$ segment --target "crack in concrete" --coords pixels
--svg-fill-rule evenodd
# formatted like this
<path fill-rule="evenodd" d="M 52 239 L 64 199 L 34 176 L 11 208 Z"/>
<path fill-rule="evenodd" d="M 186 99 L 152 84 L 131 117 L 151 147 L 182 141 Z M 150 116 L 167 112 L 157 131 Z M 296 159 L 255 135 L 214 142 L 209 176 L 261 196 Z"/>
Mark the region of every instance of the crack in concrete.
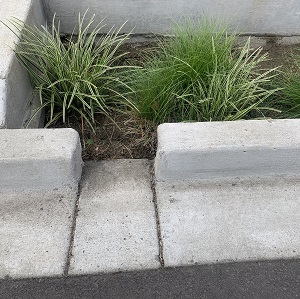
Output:
<path fill-rule="evenodd" d="M 69 272 L 70 265 L 72 256 L 73 256 L 73 251 L 74 241 L 76 229 L 76 222 L 79 210 L 79 201 L 81 193 L 82 188 L 82 184 L 84 173 L 82 173 L 81 181 L 80 182 L 78 186 L 77 198 L 75 204 L 73 215 L 71 231 L 69 247 L 67 255 L 66 263 L 64 269 L 63 275 L 66 277 L 68 276 Z"/>
<path fill-rule="evenodd" d="M 155 212 L 156 224 L 158 241 L 159 249 L 159 253 L 158 255 L 161 268 L 164 268 L 163 246 L 163 242 L 161 233 L 160 222 L 159 217 L 157 200 L 156 189 L 156 183 L 154 170 L 154 166 L 153 163 L 150 167 L 151 184 L 151 188 L 153 195 L 153 200 Z"/>

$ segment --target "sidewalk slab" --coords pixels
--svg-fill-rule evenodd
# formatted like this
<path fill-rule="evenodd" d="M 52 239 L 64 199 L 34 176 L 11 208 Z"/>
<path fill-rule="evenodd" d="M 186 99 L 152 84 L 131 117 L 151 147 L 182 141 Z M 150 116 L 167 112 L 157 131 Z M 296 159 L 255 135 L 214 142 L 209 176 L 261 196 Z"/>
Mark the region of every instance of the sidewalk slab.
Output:
<path fill-rule="evenodd" d="M 114 272 L 128 270 L 135 270 L 151 268 L 158 268 L 160 264 L 158 258 L 159 249 L 157 237 L 155 213 L 152 193 L 149 160 L 114 160 L 86 163 L 84 171 L 81 194 L 79 200 L 79 210 L 76 222 L 76 230 L 69 274 L 73 275 L 106 272 Z"/>
<path fill-rule="evenodd" d="M 165 266 L 175 266 L 216 263 L 235 261 L 284 259 L 299 258 L 300 254 L 300 185 L 299 180 L 291 181 L 280 180 L 246 181 L 237 179 L 225 182 L 177 183 L 176 184 L 159 182 L 156 189 L 161 231 L 163 243 Z"/>
<path fill-rule="evenodd" d="M 27 192 L 11 192 L 0 190 L 0 278 L 10 277 L 14 278 L 62 276 L 67 260 L 70 240 L 72 221 L 77 194 L 72 190 L 61 192 L 57 190 L 52 190 L 48 192 L 44 190 Z"/>

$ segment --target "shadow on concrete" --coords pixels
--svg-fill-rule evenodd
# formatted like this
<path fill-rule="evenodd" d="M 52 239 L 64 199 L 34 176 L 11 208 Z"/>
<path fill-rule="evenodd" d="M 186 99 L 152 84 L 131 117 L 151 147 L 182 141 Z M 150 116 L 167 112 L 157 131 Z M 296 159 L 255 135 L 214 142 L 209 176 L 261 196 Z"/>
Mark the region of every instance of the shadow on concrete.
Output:
<path fill-rule="evenodd" d="M 300 260 L 281 260 L 277 261 L 245 262 L 208 265 L 199 265 L 188 267 L 168 268 L 135 272 L 124 272 L 120 273 L 78 276 L 59 278 L 26 279 L 18 280 L 8 279 L 0 280 L 0 299 L 7 299 L 18 298 L 39 299 L 47 298 L 51 299 L 62 298 L 66 299 L 71 298 L 103 298 L 107 299 L 114 298 L 130 299 L 141 298 L 145 299 L 164 298 L 231 298 L 300 298 Z"/>

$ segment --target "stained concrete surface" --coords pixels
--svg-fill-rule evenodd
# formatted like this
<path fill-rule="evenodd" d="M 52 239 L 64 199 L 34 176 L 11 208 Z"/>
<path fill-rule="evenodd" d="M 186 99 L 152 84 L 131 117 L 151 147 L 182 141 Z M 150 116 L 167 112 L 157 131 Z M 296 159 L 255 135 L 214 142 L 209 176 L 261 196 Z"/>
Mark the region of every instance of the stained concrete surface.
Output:
<path fill-rule="evenodd" d="M 157 236 L 155 212 L 151 187 L 150 164 L 149 160 L 114 160 L 108 161 L 86 163 L 78 206 L 78 211 L 76 219 L 76 228 L 69 274 L 82 274 L 126 270 L 156 268 L 160 266 L 158 256 L 159 250 Z"/>
<path fill-rule="evenodd" d="M 177 266 L 235 261 L 281 259 L 296 258 L 300 256 L 300 238 L 299 234 L 300 228 L 300 187 L 299 180 L 279 180 L 247 181 L 237 178 L 237 179 L 224 182 L 219 181 L 175 184 L 157 183 L 156 190 L 161 232 L 163 244 L 164 260 L 166 266 Z"/>
<path fill-rule="evenodd" d="M 68 254 L 72 225 L 72 221 L 76 197 L 76 191 L 63 189 L 63 191 L 56 190 L 52 190 L 48 192 L 44 190 L 24 192 L 0 192 L 0 278 L 9 277 L 17 278 L 49 276 L 63 276 Z M 1 292 L 0 290 L 0 298 L 3 298 Z"/>

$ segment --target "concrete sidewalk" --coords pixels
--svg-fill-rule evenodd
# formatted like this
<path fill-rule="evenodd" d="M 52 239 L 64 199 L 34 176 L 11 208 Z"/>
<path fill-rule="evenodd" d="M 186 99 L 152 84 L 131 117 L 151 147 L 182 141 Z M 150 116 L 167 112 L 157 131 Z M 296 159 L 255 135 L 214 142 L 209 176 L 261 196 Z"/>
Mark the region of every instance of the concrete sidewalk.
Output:
<path fill-rule="evenodd" d="M 231 261 L 240 262 L 255 260 L 267 260 L 297 258 L 300 254 L 300 221 L 300 181 L 285 181 L 260 183 L 238 181 L 213 184 L 205 183 L 174 184 L 159 182 L 154 193 L 151 187 L 151 163 L 146 160 L 116 160 L 86 163 L 79 197 L 62 198 L 59 193 L 50 195 L 34 193 L 23 194 L 22 198 L 6 193 L 1 194 L 1 215 L 0 272 L 1 278 L 8 277 L 15 278 L 61 276 L 152 269 L 168 266 L 175 267 L 189 265 L 222 263 Z M 16 205 L 10 205 L 13 200 Z"/>
<path fill-rule="evenodd" d="M 50 194 L 31 191 L 20 196 L 19 192 L 5 192 L 1 193 L 0 224 L 0 278 L 8 277 L 17 278 L 72 275 L 143 269 L 160 267 L 155 212 L 150 174 L 151 164 L 148 160 L 118 160 L 86 163 L 79 198 L 72 192 L 68 197 L 52 190 Z"/>
<path fill-rule="evenodd" d="M 17 199 L 13 214 L 1 205 L 1 235 L 6 234 L 7 238 L 1 241 L 0 259 L 1 271 L 0 288 L 1 298 L 52 298 L 131 298 L 146 298 L 296 298 L 300 294 L 299 253 L 298 235 L 299 228 L 298 219 L 289 217 L 289 209 L 299 210 L 299 200 L 292 204 L 300 191 L 298 182 L 271 184 L 267 187 L 239 182 L 219 186 L 194 184 L 177 186 L 161 182 L 156 187 L 156 193 L 151 187 L 152 180 L 151 173 L 152 162 L 145 160 L 116 160 L 86 163 L 81 184 L 80 197 L 60 198 L 59 194 L 48 197 L 44 194 L 39 194 L 40 202 L 30 194 L 24 194 L 23 199 L 3 194 L 4 202 Z M 266 248 L 271 250 L 260 252 L 260 256 L 248 255 L 247 248 L 258 249 Z M 253 215 L 244 209 L 248 200 L 254 208 Z M 285 210 L 276 211 L 276 204 L 281 201 L 286 205 Z M 291 227 L 295 228 L 294 235 L 284 235 Z M 272 197 L 278 198 L 274 204 L 267 204 Z M 157 226 L 156 209 L 159 213 L 160 227 Z M 25 227 L 22 219 L 31 219 Z M 235 216 L 236 212 L 241 216 L 238 220 Z M 272 238 L 272 231 L 278 238 Z M 213 204 L 208 204 L 209 199 L 213 200 Z M 266 229 L 258 232 L 261 226 Z M 270 262 L 274 255 L 277 259 Z M 260 262 L 257 257 L 265 258 Z M 232 231 L 226 231 L 230 226 Z M 296 259 L 286 259 L 292 256 Z"/>
<path fill-rule="evenodd" d="M 72 275 L 97 273 L 102 272 L 115 272 L 129 270 L 141 270 L 151 268 L 158 268 L 160 264 L 158 258 L 159 250 L 157 236 L 155 212 L 153 201 L 153 194 L 151 189 L 150 164 L 147 160 L 111 160 L 113 161 L 91 162 L 86 164 L 84 172 L 76 217 L 76 226 L 74 230 L 74 238 L 70 269 L 68 274 Z"/>
<path fill-rule="evenodd" d="M 3 131 L 1 137 L 6 145 L 0 163 L 2 173 L 0 211 L 0 278 L 13 278 L 70 277 L 81 275 L 94 275 L 124 271 L 140 271 L 170 267 L 212 265 L 261 261 L 298 259 L 300 255 L 300 184 L 298 171 L 300 144 L 300 120 L 270 122 L 258 121 L 227 123 L 195 124 L 188 130 L 192 136 L 175 132 L 189 129 L 186 124 L 165 125 L 159 131 L 159 143 L 154 173 L 152 160 L 117 160 L 85 163 L 81 178 L 81 152 L 78 134 L 71 130 L 28 130 L 21 136 L 19 130 Z M 22 142 L 21 137 L 25 134 L 24 151 L 10 145 L 13 139 Z M 177 145 L 173 148 L 166 145 L 172 135 L 176 136 Z M 189 176 L 180 175 L 180 169 L 184 169 L 184 175 L 190 170 Z M 260 142 L 260 135 L 271 138 Z M 193 157 L 197 157 L 197 163 L 193 164 Z M 80 186 L 77 194 L 78 181 L 80 177 Z M 231 164 L 227 152 L 233 160 Z M 171 135 L 164 128 L 171 130 Z M 188 145 L 192 150 L 185 150 Z M 261 159 L 268 154 L 268 159 Z M 225 132 L 219 129 L 225 127 Z M 9 174 L 10 180 L 4 174 Z"/>

